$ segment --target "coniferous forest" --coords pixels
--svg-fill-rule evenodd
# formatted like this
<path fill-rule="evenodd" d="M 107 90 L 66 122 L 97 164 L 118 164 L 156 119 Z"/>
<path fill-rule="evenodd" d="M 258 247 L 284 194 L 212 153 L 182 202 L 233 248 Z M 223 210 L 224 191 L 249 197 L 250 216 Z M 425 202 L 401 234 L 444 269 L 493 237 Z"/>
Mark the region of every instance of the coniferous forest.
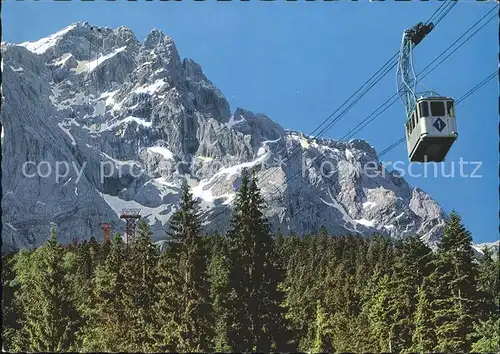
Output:
<path fill-rule="evenodd" d="M 126 245 L 118 234 L 110 242 L 98 243 L 93 238 L 80 244 L 60 245 L 53 230 L 45 245 L 35 250 L 22 250 L 4 257 L 2 270 L 3 346 L 6 351 L 53 352 L 232 352 L 236 351 L 327 352 L 500 352 L 500 304 L 499 257 L 487 252 L 479 260 L 474 257 L 471 236 L 456 213 L 450 213 L 438 250 L 431 251 L 417 236 L 394 240 L 380 236 L 367 237 L 329 235 L 324 229 L 317 234 L 297 235 L 271 234 L 262 212 L 265 207 L 255 176 L 245 172 L 235 202 L 230 231 L 227 235 L 203 235 L 197 205 L 185 185 L 180 205 L 171 219 L 168 231 L 168 247 L 161 253 L 153 243 L 148 225 L 141 221 L 136 237 Z"/>

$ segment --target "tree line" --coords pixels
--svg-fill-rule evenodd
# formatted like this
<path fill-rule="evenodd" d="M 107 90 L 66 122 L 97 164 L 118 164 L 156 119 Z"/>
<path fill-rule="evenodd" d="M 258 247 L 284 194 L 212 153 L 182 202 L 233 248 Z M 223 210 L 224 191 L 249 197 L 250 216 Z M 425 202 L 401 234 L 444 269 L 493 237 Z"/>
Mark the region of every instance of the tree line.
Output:
<path fill-rule="evenodd" d="M 382 236 L 365 237 L 329 235 L 324 228 L 318 233 L 303 236 L 272 233 L 263 212 L 265 205 L 254 174 L 244 171 L 241 186 L 236 196 L 230 230 L 226 235 L 203 235 L 198 205 L 184 184 L 180 206 L 169 221 L 168 246 L 162 253 L 152 241 L 151 231 L 145 222 L 140 222 L 137 236 L 127 245 L 118 234 L 110 241 L 98 243 L 93 239 L 79 244 L 59 245 L 54 229 L 45 245 L 35 250 L 23 250 L 2 258 L 3 316 L 2 339 L 6 351 L 53 352 L 233 352 L 237 351 L 340 352 L 500 352 L 500 280 L 500 260 L 488 251 L 478 260 L 474 257 L 471 234 L 464 227 L 458 214 L 451 212 L 437 250 L 432 251 L 416 236 L 395 240 Z"/>

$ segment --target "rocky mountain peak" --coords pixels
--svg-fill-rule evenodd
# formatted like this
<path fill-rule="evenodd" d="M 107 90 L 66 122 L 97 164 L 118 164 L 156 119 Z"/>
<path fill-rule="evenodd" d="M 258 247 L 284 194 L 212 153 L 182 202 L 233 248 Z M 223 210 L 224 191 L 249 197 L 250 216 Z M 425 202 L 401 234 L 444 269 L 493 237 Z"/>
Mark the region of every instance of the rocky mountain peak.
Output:
<path fill-rule="evenodd" d="M 200 65 L 193 60 L 189 58 L 185 58 L 183 61 L 183 66 L 185 75 L 187 80 L 198 82 L 202 81 L 209 82 L 209 81 L 204 74 Z"/>
<path fill-rule="evenodd" d="M 303 234 L 316 230 L 322 225 L 335 234 L 369 234 L 379 233 L 399 237 L 416 233 L 431 244 L 438 240 L 443 224 L 443 212 L 437 203 L 423 191 L 410 187 L 402 177 L 389 173 L 371 177 L 363 169 L 363 165 L 372 161 L 381 169 L 375 150 L 365 141 L 352 139 L 349 143 L 311 137 L 285 129 L 266 115 L 238 107 L 233 114 L 223 93 L 204 74 L 201 66 L 192 59 L 181 59 L 172 39 L 154 28 L 141 43 L 127 27 L 101 28 L 80 21 L 38 41 L 3 46 L 3 104 L 1 118 L 5 132 L 2 146 L 3 162 L 3 241 L 12 248 L 37 246 L 44 242 L 50 222 L 57 222 L 60 241 L 69 242 L 74 238 L 101 237 L 100 222 L 112 222 L 114 231 L 122 231 L 124 225 L 119 216 L 122 208 L 140 208 L 142 217 L 151 224 L 155 240 L 165 238 L 165 225 L 177 206 L 182 181 L 187 180 L 195 196 L 200 199 L 206 231 L 224 232 L 228 227 L 231 208 L 243 168 L 256 169 L 267 205 L 266 214 L 275 229 L 288 230 Z M 36 166 L 46 160 L 53 172 L 57 164 L 67 164 L 68 171 L 64 176 L 28 177 L 21 172 L 24 160 L 33 161 Z"/>
<path fill-rule="evenodd" d="M 168 36 L 160 30 L 155 28 L 147 35 L 147 36 L 143 43 L 144 48 L 149 50 L 161 47 L 165 47 L 174 44 L 172 38 Z"/>

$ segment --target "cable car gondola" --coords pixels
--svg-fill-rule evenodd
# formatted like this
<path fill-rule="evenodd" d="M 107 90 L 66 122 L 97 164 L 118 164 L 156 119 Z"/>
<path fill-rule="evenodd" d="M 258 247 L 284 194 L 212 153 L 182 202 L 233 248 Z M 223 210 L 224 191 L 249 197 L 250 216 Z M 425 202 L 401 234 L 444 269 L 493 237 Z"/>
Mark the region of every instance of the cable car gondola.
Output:
<path fill-rule="evenodd" d="M 412 53 L 413 49 L 434 27 L 432 23 L 428 24 L 419 23 L 411 29 L 404 32 L 398 63 L 398 92 L 406 108 L 407 117 L 405 125 L 408 157 L 411 162 L 442 162 L 456 139 L 458 135 L 457 130 L 453 98 L 441 96 L 431 91 L 420 94 L 418 100 L 415 93 L 417 80 L 413 67 Z"/>
<path fill-rule="evenodd" d="M 406 137 L 409 160 L 412 162 L 442 162 L 457 137 L 457 133 L 454 109 L 454 99 L 446 97 L 432 96 L 430 97 L 422 97 L 417 100 L 415 107 L 405 126 L 406 130 Z"/>

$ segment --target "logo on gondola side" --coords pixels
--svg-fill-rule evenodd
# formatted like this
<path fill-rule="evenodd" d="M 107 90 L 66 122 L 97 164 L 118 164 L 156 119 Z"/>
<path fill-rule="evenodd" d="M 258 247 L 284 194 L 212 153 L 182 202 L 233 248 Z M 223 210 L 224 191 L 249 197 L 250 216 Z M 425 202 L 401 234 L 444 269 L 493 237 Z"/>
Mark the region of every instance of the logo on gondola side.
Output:
<path fill-rule="evenodd" d="M 446 126 L 445 122 L 440 118 L 437 118 L 433 125 L 439 132 L 443 132 L 442 131 Z"/>

